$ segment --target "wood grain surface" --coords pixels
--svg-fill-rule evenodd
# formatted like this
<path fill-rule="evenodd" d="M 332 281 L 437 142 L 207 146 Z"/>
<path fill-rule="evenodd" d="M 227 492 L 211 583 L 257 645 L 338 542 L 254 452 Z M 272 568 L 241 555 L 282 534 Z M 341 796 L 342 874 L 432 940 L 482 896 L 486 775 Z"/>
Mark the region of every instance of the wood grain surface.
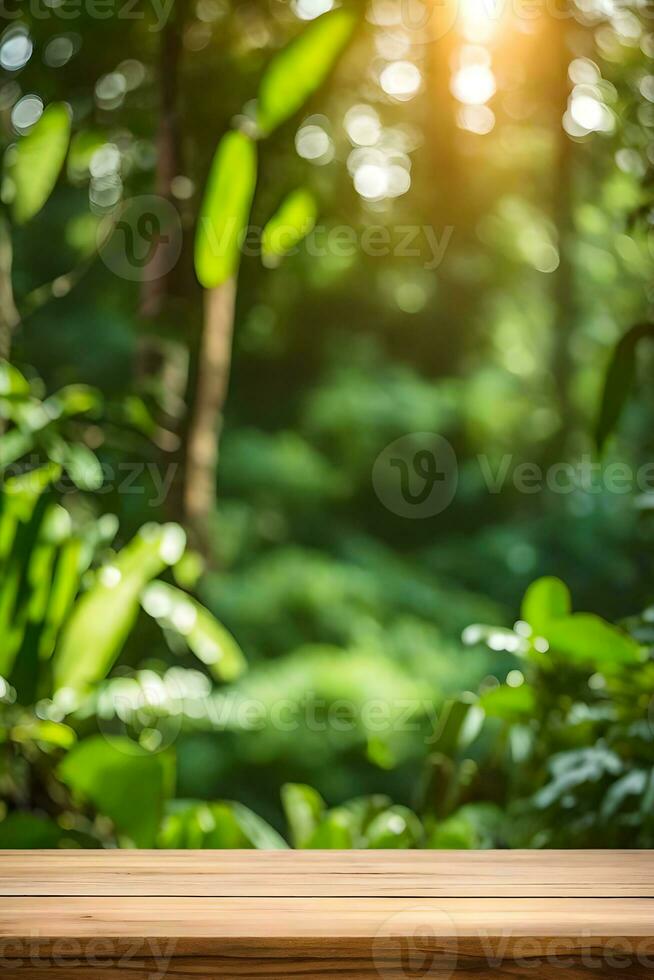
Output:
<path fill-rule="evenodd" d="M 287 976 L 294 980 L 423 980 L 480 980 L 484 977 L 583 980 L 595 977 L 654 977 L 654 853 L 641 852 L 66 852 L 0 852 L 0 980 L 229 980 L 271 980 Z"/>
<path fill-rule="evenodd" d="M 156 896 L 249 897 L 543 897 L 654 897 L 654 855 L 641 851 L 352 851 L 348 852 L 328 851 L 56 851 L 0 852 L 0 895 Z"/>

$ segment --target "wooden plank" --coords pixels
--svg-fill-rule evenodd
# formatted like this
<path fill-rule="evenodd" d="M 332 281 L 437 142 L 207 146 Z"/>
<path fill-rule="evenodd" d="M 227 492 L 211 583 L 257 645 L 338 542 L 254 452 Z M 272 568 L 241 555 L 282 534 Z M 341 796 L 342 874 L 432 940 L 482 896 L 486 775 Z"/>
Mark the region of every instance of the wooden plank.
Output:
<path fill-rule="evenodd" d="M 587 980 L 619 974 L 627 980 L 650 980 L 654 972 L 654 856 L 653 852 L 69 852 L 0 852 L 0 975 L 3 980 L 236 980 L 408 980 L 428 977 L 437 980 L 478 980 L 493 973 L 493 980 Z"/>
<path fill-rule="evenodd" d="M 384 936 L 424 934 L 437 940 L 452 940 L 468 949 L 489 939 L 494 942 L 537 937 L 603 943 L 608 940 L 654 939 L 654 902 L 649 899 L 445 899 L 369 898 L 348 899 L 330 898 L 235 898 L 223 899 L 191 898 L 30 898 L 14 897 L 0 899 L 0 939 L 22 942 L 33 938 L 45 946 L 59 938 L 83 942 L 101 938 L 145 941 L 176 937 L 178 951 L 212 949 L 213 941 L 255 942 L 305 940 L 322 944 L 340 940 L 356 940 Z"/>
<path fill-rule="evenodd" d="M 492 976 L 492 980 L 594 980 L 602 978 L 616 979 L 616 969 L 605 962 L 589 967 L 580 962 L 568 963 L 563 971 L 560 966 L 537 963 L 527 966 L 506 962 L 488 967 L 471 965 L 457 968 L 455 974 L 448 968 L 440 969 L 432 960 L 421 955 L 412 960 L 406 959 L 389 959 L 382 962 L 366 956 L 349 955 L 345 957 L 332 956 L 325 958 L 290 956 L 280 960 L 267 958 L 233 959 L 226 957 L 195 957 L 174 959 L 162 970 L 160 962 L 153 960 L 142 960 L 127 966 L 119 962 L 111 963 L 101 962 L 91 968 L 74 960 L 69 964 L 36 966 L 4 967 L 2 974 L 3 980 L 219 980 L 279 980 L 284 977 L 293 980 L 413 980 L 483 980 Z M 651 970 L 636 962 L 620 966 L 619 976 L 628 980 L 651 980 Z"/>
<path fill-rule="evenodd" d="M 412 899 L 194 899 L 92 898 L 54 899 L 13 897 L 0 899 L 0 970 L 3 980 L 117 980 L 121 976 L 136 980 L 171 977 L 175 980 L 209 980 L 232 977 L 236 980 L 276 980 L 280 977 L 315 980 L 322 976 L 344 980 L 406 980 L 411 977 L 471 980 L 493 973 L 494 980 L 525 977 L 588 980 L 593 976 L 651 977 L 654 968 L 654 906 L 650 899 L 424 899 L 417 903 Z"/>
<path fill-rule="evenodd" d="M 0 852 L 0 895 L 46 896 L 59 894 L 72 896 L 265 897 L 497 897 L 654 897 L 654 857 L 651 852 L 633 851 L 380 852 L 364 851 L 341 852 L 229 851 L 193 852 L 156 851 L 36 851 L 28 852 Z"/>

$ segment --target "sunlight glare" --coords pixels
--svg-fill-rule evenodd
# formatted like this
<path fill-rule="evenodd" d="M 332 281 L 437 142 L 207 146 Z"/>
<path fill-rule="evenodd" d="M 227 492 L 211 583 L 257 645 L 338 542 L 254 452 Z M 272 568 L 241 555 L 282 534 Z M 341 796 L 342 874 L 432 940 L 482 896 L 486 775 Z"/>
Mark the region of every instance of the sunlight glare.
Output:
<path fill-rule="evenodd" d="M 400 101 L 410 100 L 420 89 L 422 78 L 420 71 L 416 65 L 408 61 L 397 61 L 389 64 L 382 71 L 380 77 L 380 85 L 385 93 Z"/>
<path fill-rule="evenodd" d="M 373 146 L 378 142 L 381 135 L 382 129 L 378 113 L 370 106 L 363 104 L 359 104 L 351 107 L 347 112 L 344 119 L 344 126 L 351 143 L 356 146 Z"/>
<path fill-rule="evenodd" d="M 488 107 L 484 105 L 464 105 L 459 110 L 457 114 L 457 122 L 460 127 L 478 135 L 485 135 L 492 131 L 495 124 L 495 116 L 492 110 Z"/>
<path fill-rule="evenodd" d="M 469 64 L 462 67 L 454 73 L 451 83 L 451 91 L 458 100 L 466 105 L 475 106 L 483 105 L 495 94 L 496 88 L 495 77 L 491 68 L 481 64 Z"/>
<path fill-rule="evenodd" d="M 331 10 L 334 5 L 333 0 L 295 0 L 292 6 L 297 17 L 303 20 L 312 20 Z"/>
<path fill-rule="evenodd" d="M 331 162 L 334 155 L 334 146 L 330 136 L 322 126 L 315 123 L 303 124 L 295 136 L 295 147 L 299 156 L 316 164 L 321 165 Z"/>
<path fill-rule="evenodd" d="M 354 177 L 354 186 L 359 195 L 367 200 L 374 201 L 384 199 L 388 188 L 388 174 L 386 168 L 378 164 L 368 163 L 359 167 L 356 171 Z"/>
<path fill-rule="evenodd" d="M 461 32 L 466 40 L 475 43 L 487 43 L 492 39 L 497 30 L 501 12 L 498 0 L 461 0 L 460 14 L 461 18 Z"/>

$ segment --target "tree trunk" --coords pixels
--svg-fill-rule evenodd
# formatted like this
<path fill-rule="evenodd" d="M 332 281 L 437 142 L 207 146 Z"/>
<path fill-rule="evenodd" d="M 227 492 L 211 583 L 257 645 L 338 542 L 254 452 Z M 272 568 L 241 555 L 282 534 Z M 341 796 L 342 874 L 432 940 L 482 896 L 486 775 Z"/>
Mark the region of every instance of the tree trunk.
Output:
<path fill-rule="evenodd" d="M 237 280 L 233 277 L 220 286 L 205 292 L 205 311 L 198 363 L 194 408 L 188 432 L 184 492 L 184 513 L 186 522 L 194 537 L 196 546 L 203 545 L 216 498 L 216 478 L 223 410 L 228 390 L 231 358 Z"/>
<path fill-rule="evenodd" d="M 157 151 L 157 161 L 155 183 L 155 195 L 170 201 L 172 180 L 181 173 L 181 136 L 178 105 L 178 78 L 182 45 L 181 41 L 183 12 L 181 8 L 181 0 L 177 0 L 162 33 L 159 57 L 159 119 L 156 143 Z M 141 289 L 141 316 L 148 318 L 156 317 L 161 312 L 171 285 L 171 274 L 159 267 L 166 257 L 163 249 L 156 248 Z"/>
<path fill-rule="evenodd" d="M 552 219 L 557 231 L 559 264 L 553 276 L 553 296 L 556 307 L 552 357 L 552 365 L 560 418 L 560 426 L 552 441 L 551 451 L 557 460 L 564 457 L 574 414 L 570 388 L 572 369 L 570 357 L 570 339 L 576 318 L 575 303 L 575 281 L 573 264 L 570 252 L 574 231 L 572 218 L 574 165 L 574 144 L 563 128 L 563 116 L 567 109 L 570 90 L 568 72 L 571 56 L 568 45 L 568 22 L 565 17 L 552 19 L 551 32 L 554 57 L 553 70 L 553 91 L 555 95 L 555 124 L 557 128 L 556 153 L 552 186 Z"/>
<path fill-rule="evenodd" d="M 0 216 L 0 360 L 10 360 L 13 333 L 20 321 L 14 298 L 12 280 L 12 267 L 13 257 L 10 230 L 5 219 Z"/>
<path fill-rule="evenodd" d="M 141 286 L 139 308 L 142 328 L 138 336 L 134 370 L 137 389 L 146 393 L 157 392 L 163 388 L 174 395 L 173 401 L 183 404 L 188 383 L 187 363 L 171 341 L 165 337 L 166 321 L 171 319 L 171 305 L 183 292 L 183 256 L 173 269 L 168 269 L 166 249 L 159 247 L 154 250 Z M 171 203 L 179 212 L 182 208 L 171 192 L 174 178 L 183 173 L 182 134 L 180 111 L 180 73 L 183 50 L 182 41 L 187 0 L 174 0 L 174 4 L 160 37 L 158 75 L 158 123 L 156 137 L 157 157 L 154 190 L 156 196 Z M 165 445 L 160 439 L 157 444 L 163 451 L 162 467 L 173 467 L 175 474 L 165 505 L 166 518 L 178 522 L 182 516 L 183 477 L 182 472 L 182 431 L 185 424 L 182 411 L 170 415 L 166 410 L 162 422 Z M 180 348 L 186 341 L 181 336 L 178 342 Z M 162 410 L 160 400 L 157 407 Z"/>
<path fill-rule="evenodd" d="M 425 101 L 426 115 L 424 126 L 426 138 L 424 164 L 430 168 L 428 178 L 432 194 L 428 219 L 440 235 L 451 234 L 445 259 L 437 272 L 432 273 L 438 281 L 438 296 L 437 313 L 441 335 L 448 337 L 446 361 L 441 362 L 445 374 L 451 371 L 461 355 L 465 338 L 471 335 L 476 307 L 475 291 L 462 277 L 457 259 L 466 253 L 477 218 L 470 182 L 469 161 L 462 153 L 463 139 L 457 120 L 457 103 L 450 86 L 457 52 L 463 43 L 456 26 L 453 11 L 455 0 L 446 0 L 433 6 L 435 34 L 429 45 L 425 68 L 429 98 Z"/>

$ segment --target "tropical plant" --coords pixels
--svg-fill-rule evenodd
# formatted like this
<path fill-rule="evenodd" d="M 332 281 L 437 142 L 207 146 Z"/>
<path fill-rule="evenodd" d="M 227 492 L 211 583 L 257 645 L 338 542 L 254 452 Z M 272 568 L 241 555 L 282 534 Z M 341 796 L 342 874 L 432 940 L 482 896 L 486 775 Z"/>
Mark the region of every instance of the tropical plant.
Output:
<path fill-rule="evenodd" d="M 654 727 L 652 723 L 652 635 L 649 610 L 617 627 L 596 615 L 572 611 L 569 589 L 557 578 L 544 578 L 533 583 L 524 597 L 520 618 L 512 630 L 470 626 L 463 637 L 468 643 L 486 642 L 491 649 L 508 651 L 517 659 L 505 682 L 481 693 L 479 704 L 488 719 L 497 719 L 505 799 L 520 819 L 514 822 L 513 843 L 529 846 L 652 846 L 652 824 L 650 814 L 651 788 L 654 775 Z"/>
<path fill-rule="evenodd" d="M 14 367 L 2 366 L 2 412 L 12 425 L 0 438 L 3 478 L 0 506 L 0 623 L 3 639 L 0 651 L 0 712 L 3 724 L 2 768 L 3 798 L 12 807 L 2 826 L 3 840 L 21 842 L 33 829 L 37 840 L 53 840 L 75 828 L 40 820 L 29 807 L 67 813 L 72 800 L 62 789 L 62 781 L 76 790 L 91 752 L 100 788 L 107 792 L 101 764 L 116 765 L 116 742 L 80 737 L 90 728 L 84 707 L 100 682 L 112 671 L 143 609 L 158 623 L 178 655 L 193 655 L 217 682 L 233 681 L 245 668 L 245 659 L 236 641 L 220 623 L 185 590 L 195 561 L 186 548 L 186 536 L 180 525 L 148 523 L 122 548 L 112 545 L 119 531 L 117 518 L 110 514 L 93 517 L 84 509 L 65 507 L 70 499 L 103 486 L 103 470 L 93 452 L 76 439 L 75 423 L 99 409 L 99 396 L 91 389 L 77 385 L 42 400 Z M 132 743 L 129 758 L 117 757 L 125 779 L 135 769 L 135 796 L 140 785 L 150 792 L 149 772 L 159 773 L 165 762 Z M 71 838 L 82 842 L 103 837 L 82 821 L 84 829 Z M 146 829 L 128 827 L 137 843 L 148 840 Z M 170 569 L 179 584 L 159 580 Z M 53 765 L 64 751 L 67 758 L 55 769 Z M 100 811 L 114 817 L 113 809 L 100 805 Z M 9 462 L 18 472 L 10 476 Z"/>
<path fill-rule="evenodd" d="M 230 131 L 220 141 L 214 157 L 198 219 L 195 247 L 195 272 L 205 292 L 202 338 L 199 354 L 194 413 L 189 432 L 185 480 L 185 517 L 201 539 L 206 535 L 207 523 L 215 504 L 216 471 L 221 421 L 229 378 L 239 261 L 246 238 L 257 181 L 257 148 L 255 140 L 266 138 L 298 112 L 324 81 L 353 33 L 357 18 L 353 12 L 342 7 L 318 17 L 273 58 L 260 81 L 254 119 L 244 116 L 243 129 Z M 314 228 L 318 206 L 312 194 L 305 188 L 291 190 L 264 226 L 260 244 L 263 262 L 272 266 L 288 253 Z"/>

